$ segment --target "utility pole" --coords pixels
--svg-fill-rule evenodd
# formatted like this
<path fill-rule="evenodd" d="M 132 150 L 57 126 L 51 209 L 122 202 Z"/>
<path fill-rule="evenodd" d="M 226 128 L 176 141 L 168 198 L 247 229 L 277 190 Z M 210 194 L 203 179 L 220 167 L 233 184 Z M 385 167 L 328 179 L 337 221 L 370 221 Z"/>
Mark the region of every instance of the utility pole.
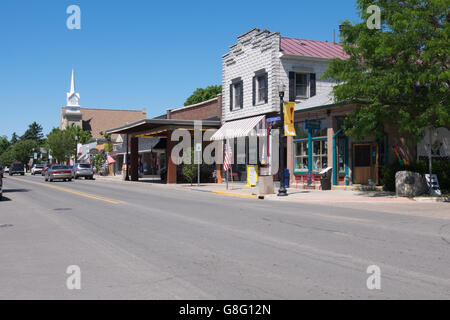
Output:
<path fill-rule="evenodd" d="M 126 134 L 126 174 L 125 181 L 129 181 L 129 170 L 128 161 L 129 151 L 128 153 L 129 146 L 128 142 L 129 140 L 129 136 L 130 135 Z"/>

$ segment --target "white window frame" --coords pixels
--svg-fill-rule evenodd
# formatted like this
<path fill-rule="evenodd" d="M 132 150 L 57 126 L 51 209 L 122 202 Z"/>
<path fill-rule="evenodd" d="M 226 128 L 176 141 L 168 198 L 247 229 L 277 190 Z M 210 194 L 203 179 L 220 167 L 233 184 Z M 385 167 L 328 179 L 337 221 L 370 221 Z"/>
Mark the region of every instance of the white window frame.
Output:
<path fill-rule="evenodd" d="M 233 91 L 232 89 L 233 99 L 233 103 L 232 110 L 238 110 L 243 108 L 243 105 L 239 105 L 241 104 L 241 99 L 240 94 L 244 94 L 243 93 L 243 82 L 238 82 L 232 84 Z M 241 86 L 242 87 L 241 91 L 240 89 L 238 94 L 238 92 L 236 89 L 237 86 Z M 236 98 L 239 97 L 239 99 Z"/>
<path fill-rule="evenodd" d="M 305 72 L 295 72 L 294 86 L 295 90 L 295 97 L 296 101 L 303 99 L 308 99 L 310 96 L 310 74 Z M 298 74 L 305 75 L 306 77 L 306 95 L 302 96 L 297 95 L 297 75 L 300 75 Z"/>
<path fill-rule="evenodd" d="M 256 104 L 264 104 L 265 102 L 267 97 L 265 97 L 266 92 L 266 88 L 260 86 L 260 80 L 262 80 L 262 82 L 265 86 L 266 82 L 266 77 L 269 76 L 265 73 L 256 76 L 256 88 L 255 92 L 256 96 Z M 263 91 L 261 94 L 261 90 L 263 90 Z"/>

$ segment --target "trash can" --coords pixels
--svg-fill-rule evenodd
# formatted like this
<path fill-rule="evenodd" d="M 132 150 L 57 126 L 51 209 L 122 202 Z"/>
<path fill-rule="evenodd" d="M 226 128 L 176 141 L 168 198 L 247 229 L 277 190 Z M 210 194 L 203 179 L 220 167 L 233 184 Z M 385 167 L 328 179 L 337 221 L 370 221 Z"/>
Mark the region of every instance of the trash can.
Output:
<path fill-rule="evenodd" d="M 290 180 L 290 173 L 289 169 L 284 169 L 284 180 L 285 188 L 289 188 L 290 186 L 289 182 Z"/>
<path fill-rule="evenodd" d="M 320 179 L 321 187 L 322 190 L 331 190 L 331 185 L 332 169 L 328 169 L 322 174 Z"/>

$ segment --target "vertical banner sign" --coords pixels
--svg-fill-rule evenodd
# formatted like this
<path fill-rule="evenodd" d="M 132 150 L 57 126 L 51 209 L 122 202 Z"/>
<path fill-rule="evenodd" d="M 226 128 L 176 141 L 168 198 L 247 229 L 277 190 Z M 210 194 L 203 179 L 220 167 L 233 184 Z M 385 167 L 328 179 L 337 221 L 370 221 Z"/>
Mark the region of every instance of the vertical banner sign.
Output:
<path fill-rule="evenodd" d="M 295 103 L 293 102 L 285 102 L 284 105 L 284 135 L 287 136 L 296 136 L 296 134 L 294 126 L 294 119 Z"/>

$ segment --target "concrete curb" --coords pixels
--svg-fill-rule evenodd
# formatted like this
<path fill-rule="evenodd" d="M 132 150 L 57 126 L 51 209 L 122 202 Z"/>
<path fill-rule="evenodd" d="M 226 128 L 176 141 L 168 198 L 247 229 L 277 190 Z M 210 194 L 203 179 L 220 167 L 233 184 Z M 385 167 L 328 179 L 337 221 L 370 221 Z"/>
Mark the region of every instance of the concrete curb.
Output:
<path fill-rule="evenodd" d="M 182 187 L 182 189 L 194 191 L 209 193 L 232 196 L 245 198 L 260 199 L 264 199 L 264 196 L 261 196 L 263 197 L 256 195 L 252 195 L 246 194 L 236 193 L 224 191 L 219 191 L 204 189 L 200 189 L 193 187 Z"/>
<path fill-rule="evenodd" d="M 418 202 L 434 202 L 432 203 L 441 202 L 450 202 L 450 197 L 415 197 L 414 200 Z"/>
<path fill-rule="evenodd" d="M 216 191 L 211 191 L 211 193 L 223 195 L 235 196 L 237 197 L 250 198 L 257 199 L 260 197 L 257 195 L 251 195 L 228 192 Z"/>

